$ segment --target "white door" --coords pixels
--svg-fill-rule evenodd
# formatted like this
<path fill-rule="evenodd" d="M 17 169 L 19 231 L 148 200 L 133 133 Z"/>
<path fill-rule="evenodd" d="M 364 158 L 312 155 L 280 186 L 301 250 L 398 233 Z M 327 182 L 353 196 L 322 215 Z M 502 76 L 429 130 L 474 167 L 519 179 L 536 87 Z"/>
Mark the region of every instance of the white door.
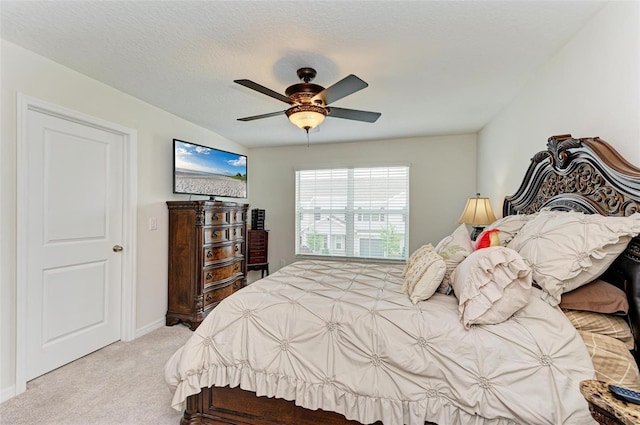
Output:
<path fill-rule="evenodd" d="M 120 339 L 121 323 L 122 253 L 118 251 L 123 239 L 123 186 L 124 136 L 101 129 L 32 110 L 28 110 L 26 127 L 27 198 L 26 221 L 26 353 L 26 379 L 30 380 Z"/>

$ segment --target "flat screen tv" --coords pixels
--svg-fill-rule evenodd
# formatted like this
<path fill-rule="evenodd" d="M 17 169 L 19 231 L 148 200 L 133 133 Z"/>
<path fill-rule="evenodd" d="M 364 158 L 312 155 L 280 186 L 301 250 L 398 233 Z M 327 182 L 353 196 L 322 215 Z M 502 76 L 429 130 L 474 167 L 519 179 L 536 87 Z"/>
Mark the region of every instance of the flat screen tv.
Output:
<path fill-rule="evenodd" d="M 173 192 L 179 194 L 201 195 L 209 196 L 212 201 L 216 197 L 247 198 L 247 157 L 245 156 L 180 140 L 174 138 L 174 172 L 173 177 L 174 185 Z"/>

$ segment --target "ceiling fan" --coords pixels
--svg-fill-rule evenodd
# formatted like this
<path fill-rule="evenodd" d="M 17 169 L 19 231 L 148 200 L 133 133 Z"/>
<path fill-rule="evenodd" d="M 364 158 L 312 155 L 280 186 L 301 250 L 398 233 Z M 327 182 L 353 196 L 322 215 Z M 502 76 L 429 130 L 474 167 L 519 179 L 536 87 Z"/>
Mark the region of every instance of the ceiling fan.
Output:
<path fill-rule="evenodd" d="M 361 121 L 373 123 L 380 117 L 381 113 L 328 106 L 336 101 L 367 87 L 368 84 L 353 74 L 349 75 L 326 89 L 319 85 L 310 82 L 316 77 L 316 70 L 309 67 L 297 69 L 297 74 L 302 82 L 288 87 L 285 92 L 286 96 L 247 79 L 234 80 L 234 82 L 291 105 L 287 110 L 246 117 L 237 119 L 241 121 L 250 121 L 285 114 L 292 123 L 307 132 L 322 123 L 326 117 L 330 117 Z"/>

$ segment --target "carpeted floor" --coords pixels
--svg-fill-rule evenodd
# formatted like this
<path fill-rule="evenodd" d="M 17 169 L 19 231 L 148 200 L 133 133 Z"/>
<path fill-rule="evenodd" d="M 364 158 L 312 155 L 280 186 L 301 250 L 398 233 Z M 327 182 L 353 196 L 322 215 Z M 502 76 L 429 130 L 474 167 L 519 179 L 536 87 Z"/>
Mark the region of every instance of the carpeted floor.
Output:
<path fill-rule="evenodd" d="M 172 327 L 163 327 L 130 342 L 117 342 L 27 383 L 27 391 L 0 405 L 0 423 L 13 425 L 30 424 L 134 425 L 145 424 L 178 425 L 182 414 L 169 407 L 172 395 L 164 381 L 164 364 L 169 358 L 193 333 L 185 326 L 177 325 Z"/>

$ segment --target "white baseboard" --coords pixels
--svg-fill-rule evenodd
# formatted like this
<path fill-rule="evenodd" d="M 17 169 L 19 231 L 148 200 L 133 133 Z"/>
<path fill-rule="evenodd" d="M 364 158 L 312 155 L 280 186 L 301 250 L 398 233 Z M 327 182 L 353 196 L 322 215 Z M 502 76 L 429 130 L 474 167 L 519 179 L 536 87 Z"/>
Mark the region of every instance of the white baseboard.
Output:
<path fill-rule="evenodd" d="M 161 328 L 165 326 L 165 319 L 164 317 L 162 318 L 157 320 L 143 327 L 136 330 L 135 333 L 135 337 L 136 339 L 140 337 L 157 329 Z"/>
<path fill-rule="evenodd" d="M 16 396 L 15 390 L 15 386 L 9 386 L 11 387 L 2 388 L 0 391 L 0 403 L 2 403 Z"/>

